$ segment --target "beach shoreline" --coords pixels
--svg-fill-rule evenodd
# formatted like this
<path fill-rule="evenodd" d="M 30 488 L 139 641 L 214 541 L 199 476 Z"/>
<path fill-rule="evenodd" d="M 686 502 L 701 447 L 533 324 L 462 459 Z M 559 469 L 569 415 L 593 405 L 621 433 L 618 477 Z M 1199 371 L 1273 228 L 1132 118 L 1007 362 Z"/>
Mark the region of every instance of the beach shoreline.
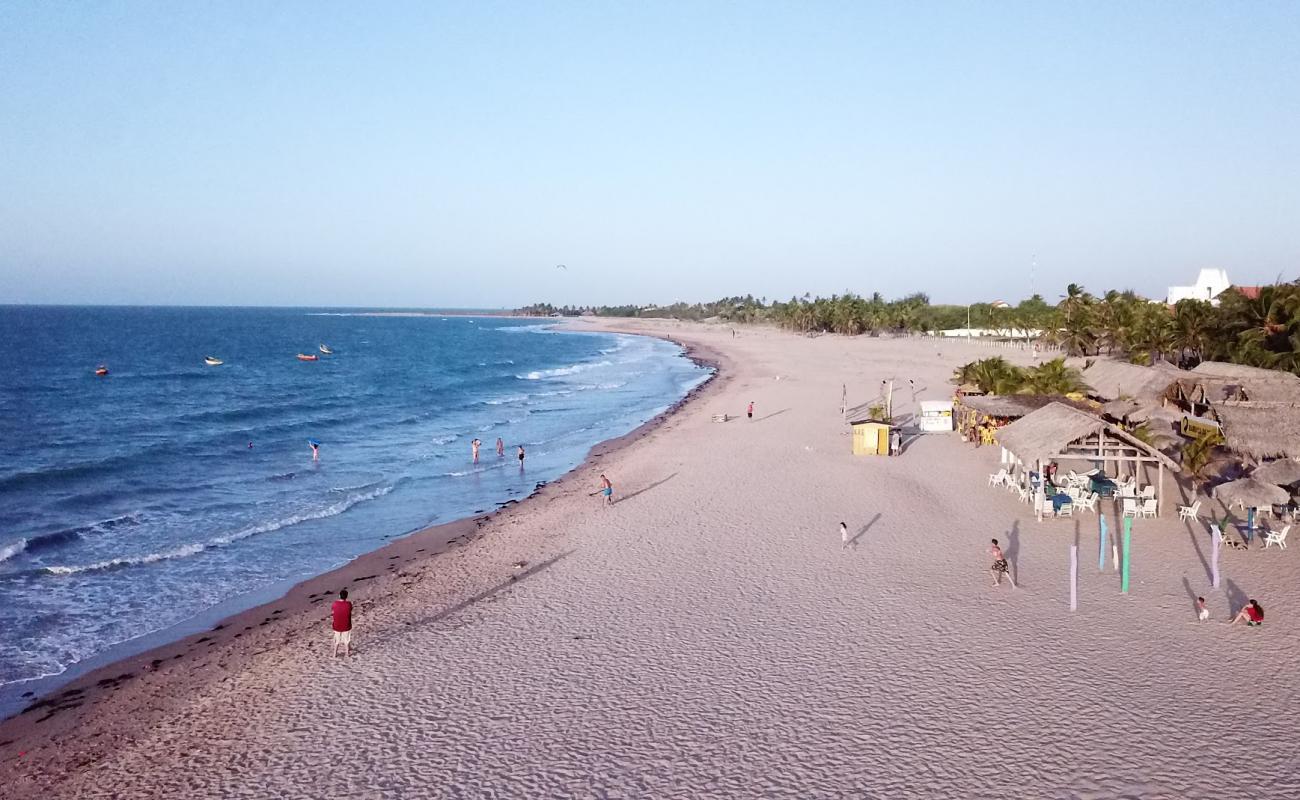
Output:
<path fill-rule="evenodd" d="M 277 637 L 282 627 L 297 627 L 315 606 L 323 606 L 338 589 L 372 581 L 384 586 L 383 579 L 418 560 L 434 560 L 452 550 L 470 545 L 494 522 L 523 513 L 567 491 L 577 475 L 595 468 L 599 461 L 645 438 L 692 402 L 716 390 L 726 379 L 726 357 L 712 348 L 656 333 L 633 333 L 613 327 L 569 326 L 556 322 L 569 331 L 644 336 L 668 341 L 684 349 L 681 356 L 712 372 L 663 411 L 623 435 L 595 443 L 581 462 L 554 480 L 539 482 L 527 497 L 500 502 L 495 510 L 425 527 L 394 536 L 393 540 L 340 566 L 296 582 L 280 592 L 267 588 L 253 594 L 272 598 L 223 617 L 207 613 L 137 638 L 147 640 L 166 639 L 163 643 L 139 649 L 130 648 L 131 640 L 113 646 L 104 653 L 87 660 L 89 666 L 72 665 L 66 672 L 30 681 L 32 695 L 23 697 L 21 707 L 0 721 L 0 754 L 9 755 L 8 749 L 61 739 L 96 711 L 96 706 L 145 675 L 157 679 L 149 694 L 167 693 L 167 682 L 201 684 L 208 680 L 207 661 L 195 667 L 195 661 L 221 654 L 223 648 L 238 648 L 221 667 L 224 672 L 240 669 L 239 659 L 266 638 Z M 388 594 L 365 594 L 366 604 L 384 601 Z M 211 629 L 197 620 L 216 618 Z M 193 631 L 171 638 L 168 633 L 179 630 Z"/>

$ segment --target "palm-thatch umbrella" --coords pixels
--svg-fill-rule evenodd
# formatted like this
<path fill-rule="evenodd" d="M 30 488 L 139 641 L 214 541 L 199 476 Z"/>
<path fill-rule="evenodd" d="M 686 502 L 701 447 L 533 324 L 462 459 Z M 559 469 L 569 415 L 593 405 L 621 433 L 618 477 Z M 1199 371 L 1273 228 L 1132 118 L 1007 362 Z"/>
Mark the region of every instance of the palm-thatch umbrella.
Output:
<path fill-rule="evenodd" d="M 1300 462 L 1289 459 L 1280 459 L 1263 465 L 1254 470 L 1252 476 L 1264 482 L 1281 486 L 1289 486 L 1300 482 Z"/>
<path fill-rule="evenodd" d="M 1228 506 L 1240 503 L 1248 509 L 1247 529 L 1254 530 L 1254 513 L 1256 508 L 1289 503 L 1290 494 L 1278 486 L 1253 477 L 1248 477 L 1222 484 L 1214 488 L 1212 494 L 1213 498 Z"/>

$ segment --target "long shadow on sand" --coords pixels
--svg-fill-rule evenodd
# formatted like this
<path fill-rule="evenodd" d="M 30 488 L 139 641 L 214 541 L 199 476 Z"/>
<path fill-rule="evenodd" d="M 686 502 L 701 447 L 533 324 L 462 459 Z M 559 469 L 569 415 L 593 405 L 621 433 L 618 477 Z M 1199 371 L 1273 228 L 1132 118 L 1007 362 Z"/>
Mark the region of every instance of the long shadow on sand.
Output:
<path fill-rule="evenodd" d="M 481 601 L 490 599 L 495 595 L 506 589 L 546 570 L 573 552 L 571 549 L 546 560 L 530 566 L 522 572 L 511 576 L 507 579 L 451 607 L 445 609 L 427 617 L 409 622 L 407 626 L 422 626 L 439 622 L 460 612 Z"/>
<path fill-rule="evenodd" d="M 848 544 L 856 547 L 858 540 L 864 536 L 869 530 L 873 526 L 881 519 L 882 513 L 877 513 L 872 519 L 861 528 L 853 538 L 849 540 Z"/>
<path fill-rule="evenodd" d="M 656 488 L 673 479 L 679 472 L 675 472 L 656 482 L 639 489 L 636 491 L 623 496 L 617 500 L 615 504 L 625 502 L 639 495 Z"/>
<path fill-rule="evenodd" d="M 1019 521 L 1016 519 L 1007 535 L 1008 544 L 1003 554 L 1006 558 L 1012 572 L 1012 579 L 1017 587 L 1021 586 L 1021 574 L 1019 571 L 1019 562 L 1018 557 L 1020 550 L 1020 542 Z"/>
<path fill-rule="evenodd" d="M 1213 575 L 1211 567 L 1202 549 L 1201 536 L 1196 529 L 1200 524 L 1200 520 L 1197 516 L 1184 521 L 1189 537 L 1208 579 L 1212 579 Z M 1191 499 L 1187 496 L 1186 489 L 1181 482 L 1177 482 L 1179 493 L 1184 505 L 1191 505 L 1196 501 L 1194 489 Z"/>
<path fill-rule="evenodd" d="M 1240 610 L 1246 606 L 1249 600 L 1249 596 L 1240 587 L 1234 580 L 1228 579 L 1225 583 L 1227 597 L 1229 601 L 1230 612 L 1230 616 L 1235 617 Z"/>
<path fill-rule="evenodd" d="M 764 416 L 755 418 L 753 421 L 755 422 L 759 422 L 767 420 L 771 418 L 787 412 L 792 409 L 786 408 L 771 413 Z"/>

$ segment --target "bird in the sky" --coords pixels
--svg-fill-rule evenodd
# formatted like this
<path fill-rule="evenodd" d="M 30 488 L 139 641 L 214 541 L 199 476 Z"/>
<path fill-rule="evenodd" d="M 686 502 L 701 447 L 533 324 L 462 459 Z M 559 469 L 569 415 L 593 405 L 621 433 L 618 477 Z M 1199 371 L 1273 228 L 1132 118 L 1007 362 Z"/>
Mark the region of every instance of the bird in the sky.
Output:
<path fill-rule="evenodd" d="M 562 269 L 566 271 L 567 271 L 567 266 L 563 264 L 558 264 L 560 265 L 556 265 L 556 269 Z"/>

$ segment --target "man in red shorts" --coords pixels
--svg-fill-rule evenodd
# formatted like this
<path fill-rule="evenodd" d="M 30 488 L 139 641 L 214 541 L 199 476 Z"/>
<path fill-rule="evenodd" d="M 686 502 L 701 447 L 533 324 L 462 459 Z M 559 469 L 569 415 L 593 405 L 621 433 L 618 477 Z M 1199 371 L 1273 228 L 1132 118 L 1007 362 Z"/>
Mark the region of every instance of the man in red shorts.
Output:
<path fill-rule="evenodd" d="M 334 632 L 333 645 L 333 656 L 337 658 L 340 645 L 342 645 L 345 657 L 350 656 L 350 643 L 352 624 L 352 614 L 353 604 L 347 599 L 348 595 L 347 589 L 342 589 L 339 594 L 339 599 L 332 604 L 332 628 Z"/>

